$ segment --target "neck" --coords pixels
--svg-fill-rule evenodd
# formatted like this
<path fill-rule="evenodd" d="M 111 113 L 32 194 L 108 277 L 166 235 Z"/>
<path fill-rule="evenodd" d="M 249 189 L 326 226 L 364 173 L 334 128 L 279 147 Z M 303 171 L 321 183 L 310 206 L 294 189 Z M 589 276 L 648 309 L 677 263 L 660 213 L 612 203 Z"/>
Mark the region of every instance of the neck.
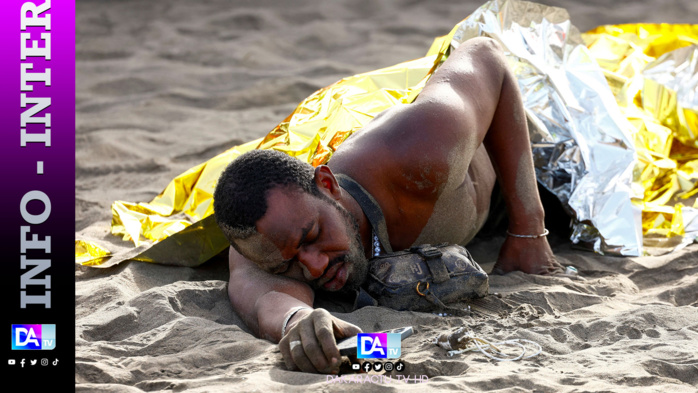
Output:
<path fill-rule="evenodd" d="M 359 232 L 366 257 L 369 259 L 373 257 L 372 249 L 372 235 L 373 231 L 370 223 L 359 204 L 349 193 L 342 189 L 342 194 L 341 199 L 339 202 L 357 221 L 359 228 Z"/>

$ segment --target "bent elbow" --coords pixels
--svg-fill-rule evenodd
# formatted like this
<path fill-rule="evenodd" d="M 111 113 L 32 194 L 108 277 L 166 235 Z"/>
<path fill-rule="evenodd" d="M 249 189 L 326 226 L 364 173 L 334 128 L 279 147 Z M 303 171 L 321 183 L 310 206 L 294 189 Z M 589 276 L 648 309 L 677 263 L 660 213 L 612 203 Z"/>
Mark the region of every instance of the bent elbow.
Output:
<path fill-rule="evenodd" d="M 490 54 L 494 55 L 499 57 L 504 55 L 504 49 L 502 45 L 495 39 L 488 37 L 475 37 L 469 40 L 467 44 L 472 45 L 473 49 L 479 52 L 483 52 L 483 55 Z"/>

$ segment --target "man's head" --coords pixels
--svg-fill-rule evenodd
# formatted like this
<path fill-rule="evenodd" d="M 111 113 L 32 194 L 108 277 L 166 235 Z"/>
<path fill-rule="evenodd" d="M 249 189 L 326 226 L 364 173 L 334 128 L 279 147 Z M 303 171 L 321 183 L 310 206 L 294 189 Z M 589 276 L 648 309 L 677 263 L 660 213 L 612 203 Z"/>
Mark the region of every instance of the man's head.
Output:
<path fill-rule="evenodd" d="M 214 210 L 218 224 L 234 248 L 242 255 L 270 273 L 287 275 L 326 290 L 352 289 L 358 287 L 366 277 L 368 263 L 365 257 L 356 219 L 338 202 L 342 194 L 334 176 L 326 165 L 316 168 L 280 152 L 265 150 L 255 150 L 239 157 L 228 166 L 220 177 L 214 195 Z"/>

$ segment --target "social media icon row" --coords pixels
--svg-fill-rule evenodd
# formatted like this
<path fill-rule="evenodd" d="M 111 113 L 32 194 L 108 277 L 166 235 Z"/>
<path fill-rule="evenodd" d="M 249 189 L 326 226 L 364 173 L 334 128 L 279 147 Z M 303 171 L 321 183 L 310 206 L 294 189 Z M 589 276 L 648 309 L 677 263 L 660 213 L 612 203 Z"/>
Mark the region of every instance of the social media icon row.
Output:
<path fill-rule="evenodd" d="M 40 360 L 41 367 L 42 366 L 48 366 L 50 362 L 53 365 L 53 366 L 57 366 L 59 361 L 60 360 L 56 358 L 55 360 L 51 362 L 46 358 L 44 358 Z M 8 365 L 15 365 L 19 363 L 22 368 L 24 367 L 27 362 L 25 361 L 28 359 L 23 359 L 19 360 L 19 362 L 15 359 L 8 359 Z M 35 366 L 40 361 L 37 359 L 30 359 L 29 361 L 29 365 L 31 366 Z"/>
<path fill-rule="evenodd" d="M 356 363 L 352 364 L 352 368 L 354 371 L 358 371 L 362 369 L 366 372 L 373 371 L 379 372 L 384 370 L 389 372 L 395 370 L 401 372 L 404 370 L 405 366 L 403 362 L 399 361 L 395 363 L 389 362 L 384 363 L 376 361 L 372 363 L 368 362 L 364 362 L 361 364 Z"/>

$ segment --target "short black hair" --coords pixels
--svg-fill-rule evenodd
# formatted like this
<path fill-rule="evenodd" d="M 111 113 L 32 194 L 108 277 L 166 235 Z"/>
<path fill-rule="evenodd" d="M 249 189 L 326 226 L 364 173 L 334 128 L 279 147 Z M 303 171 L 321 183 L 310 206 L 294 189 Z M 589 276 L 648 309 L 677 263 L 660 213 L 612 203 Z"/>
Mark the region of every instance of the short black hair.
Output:
<path fill-rule="evenodd" d="M 314 168 L 308 164 L 281 152 L 272 150 L 254 150 L 243 154 L 228 165 L 219 178 L 213 197 L 214 212 L 217 223 L 228 239 L 231 244 L 235 247 L 234 239 L 244 239 L 256 232 L 256 222 L 263 217 L 267 209 L 267 192 L 277 186 L 291 186 L 315 195 L 319 193 L 318 189 L 314 181 Z"/>

